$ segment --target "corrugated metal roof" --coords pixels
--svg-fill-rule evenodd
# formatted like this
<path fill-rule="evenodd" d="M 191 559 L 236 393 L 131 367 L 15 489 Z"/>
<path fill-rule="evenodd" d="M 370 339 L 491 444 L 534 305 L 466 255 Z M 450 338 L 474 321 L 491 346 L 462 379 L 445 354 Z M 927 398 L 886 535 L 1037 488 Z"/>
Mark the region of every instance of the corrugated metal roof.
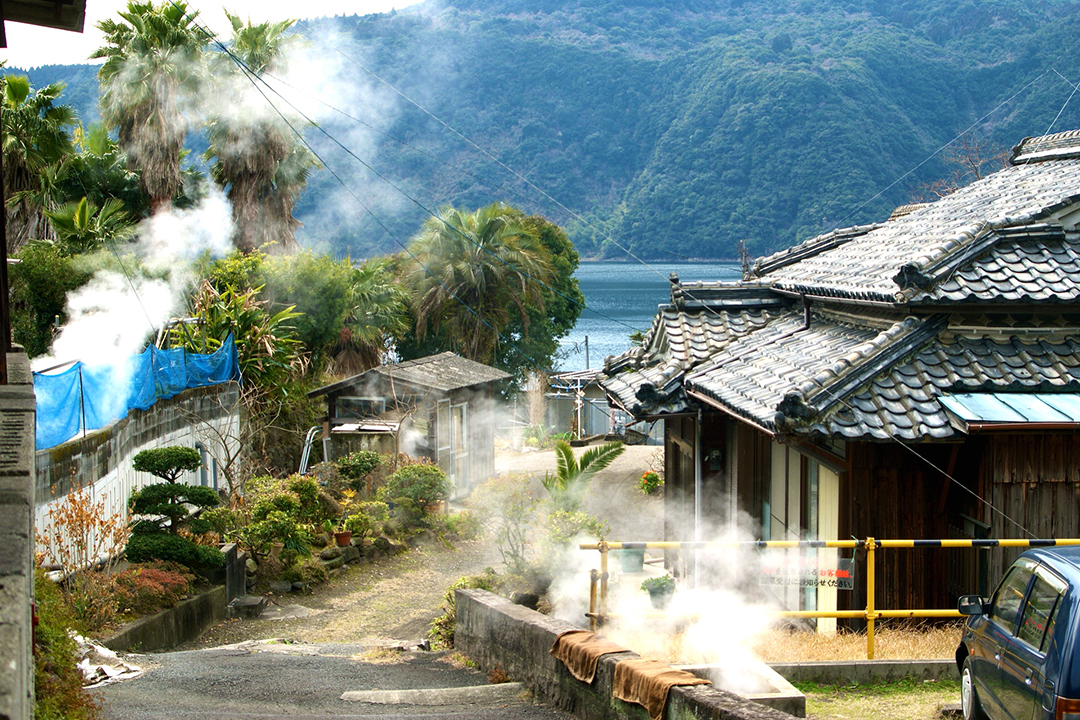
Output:
<path fill-rule="evenodd" d="M 1008 393 L 965 393 L 941 396 L 940 403 L 955 416 L 968 423 L 1080 423 L 1080 394 Z"/>

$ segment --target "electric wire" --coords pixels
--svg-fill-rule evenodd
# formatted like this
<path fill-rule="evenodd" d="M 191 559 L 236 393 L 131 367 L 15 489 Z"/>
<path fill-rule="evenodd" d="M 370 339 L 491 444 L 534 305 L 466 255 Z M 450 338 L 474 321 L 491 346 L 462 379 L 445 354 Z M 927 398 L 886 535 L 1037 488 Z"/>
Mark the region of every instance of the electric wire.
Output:
<path fill-rule="evenodd" d="M 507 338 L 476 310 L 456 293 L 393 233 L 344 181 L 336 171 L 328 165 L 271 99 L 263 91 L 258 82 L 262 79 L 219 40 L 215 37 L 211 40 L 241 69 L 246 78 L 273 109 L 298 139 L 375 221 L 392 240 L 397 244 L 433 279 L 445 290 L 465 309 L 473 315 L 502 341 L 507 342 Z M 307 122 L 322 132 L 326 137 L 378 177 L 382 177 L 377 171 L 305 114 L 274 90 L 262 80 L 262 84 L 280 97 L 283 101 Z M 508 344 L 537 369 L 543 369 L 542 365 L 510 341 Z M 207 30 L 197 25 L 200 29 L 209 34 Z"/>
<path fill-rule="evenodd" d="M 453 133 L 500 166 L 521 180 L 576 219 L 611 241 L 635 260 L 651 269 L 650 265 L 605 233 L 596 228 L 586 220 L 578 215 L 519 173 L 510 168 L 481 147 L 443 121 L 418 103 L 368 68 L 343 52 L 339 48 L 334 48 L 335 51 L 382 83 L 437 122 Z M 893 187 L 906 177 L 911 174 L 958 139 L 978 125 L 999 109 L 1010 102 L 1046 75 L 1048 71 L 1044 72 L 997 106 L 947 143 L 937 149 L 921 162 L 895 180 L 891 184 L 849 213 L 840 224 L 869 204 Z M 1028 532 L 1025 528 L 1000 510 L 996 508 L 988 501 L 980 497 L 949 474 L 938 468 L 931 462 L 921 455 L 913 448 L 894 436 L 890 435 L 891 439 L 897 442 L 953 482 L 959 485 L 989 507 L 997 512 L 1014 524 L 1021 528 L 1024 532 Z M 409 199 L 426 210 L 423 205 L 396 186 L 345 146 L 324 130 L 324 134 L 375 175 L 389 184 Z M 330 170 L 336 180 L 343 185 L 375 220 L 392 239 L 398 244 L 405 248 L 403 243 L 395 236 L 389 230 L 351 190 L 334 171 Z M 454 295 L 455 299 L 462 303 L 469 311 L 476 315 L 485 325 L 494 330 L 478 313 Z M 290 123 L 290 128 L 315 155 L 319 157 L 296 130 Z M 215 38 L 215 42 L 237 62 L 237 58 Z M 702 303 L 705 311 L 719 314 L 706 303 Z M 850 408 L 852 407 L 844 400 L 833 395 L 834 399 Z M 285 120 L 284 116 L 276 106 L 271 103 L 275 110 Z M 431 274 L 430 270 L 421 264 L 425 271 Z M 310 29 L 305 26 L 304 31 L 310 34 Z M 1073 94 L 1077 90 L 1077 86 L 1073 85 Z M 832 394 L 828 389 L 823 387 L 822 389 Z M 416 260 L 415 256 L 410 252 L 408 253 Z M 250 73 L 250 70 L 245 68 L 246 72 Z M 265 94 L 258 90 L 265 98 Z M 310 121 L 305 115 L 305 120 Z M 330 168 L 324 163 L 324 167 Z M 659 271 L 654 271 L 661 275 Z M 1056 121 L 1057 117 L 1051 124 Z"/>

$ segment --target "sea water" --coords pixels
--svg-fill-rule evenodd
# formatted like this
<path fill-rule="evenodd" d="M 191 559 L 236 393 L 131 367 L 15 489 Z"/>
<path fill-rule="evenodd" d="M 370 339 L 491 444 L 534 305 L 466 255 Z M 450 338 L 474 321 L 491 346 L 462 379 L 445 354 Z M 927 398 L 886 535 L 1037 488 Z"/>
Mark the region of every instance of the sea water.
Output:
<path fill-rule="evenodd" d="M 620 354 L 631 348 L 629 336 L 635 330 L 646 332 L 651 326 L 659 305 L 670 302 L 669 274 L 674 271 L 682 281 L 737 281 L 740 277 L 739 263 L 666 263 L 646 264 L 626 262 L 582 262 L 575 275 L 585 298 L 586 306 L 571 333 L 561 341 L 562 358 L 558 366 L 559 370 L 566 371 L 601 367 L 606 356 Z M 588 352 L 586 356 L 586 336 L 588 340 Z"/>

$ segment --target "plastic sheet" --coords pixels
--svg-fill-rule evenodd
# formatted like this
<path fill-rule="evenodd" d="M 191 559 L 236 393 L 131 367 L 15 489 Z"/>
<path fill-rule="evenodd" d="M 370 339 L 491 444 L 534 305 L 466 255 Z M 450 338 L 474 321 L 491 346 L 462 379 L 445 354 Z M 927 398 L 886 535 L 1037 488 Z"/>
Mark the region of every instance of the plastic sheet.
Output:
<path fill-rule="evenodd" d="M 58 373 L 52 374 L 32 373 L 37 404 L 36 448 L 41 450 L 63 443 L 81 432 L 99 429 L 125 416 L 130 409 L 146 410 L 159 399 L 170 398 L 188 388 L 218 384 L 239 378 L 237 350 L 231 334 L 218 350 L 209 354 L 190 353 L 181 349 L 161 350 L 153 347 L 119 365 L 91 367 L 79 362 Z"/>

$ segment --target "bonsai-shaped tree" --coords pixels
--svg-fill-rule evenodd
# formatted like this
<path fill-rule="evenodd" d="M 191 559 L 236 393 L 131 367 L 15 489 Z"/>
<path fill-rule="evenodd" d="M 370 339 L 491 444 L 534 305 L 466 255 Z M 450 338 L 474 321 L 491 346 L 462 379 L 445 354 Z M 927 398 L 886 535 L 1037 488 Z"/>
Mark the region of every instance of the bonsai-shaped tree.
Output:
<path fill-rule="evenodd" d="M 563 439 L 555 442 L 556 460 L 556 475 L 546 474 L 541 481 L 553 500 L 557 510 L 577 511 L 580 507 L 585 491 L 595 474 L 609 466 L 624 450 L 622 443 L 615 441 L 584 451 L 579 460 L 575 458 L 571 445 Z"/>
<path fill-rule="evenodd" d="M 127 558 L 134 563 L 152 559 L 176 561 L 189 566 L 205 565 L 220 566 L 225 560 L 218 549 L 200 545 L 178 535 L 181 529 L 188 528 L 194 533 L 204 533 L 212 528 L 208 522 L 192 517 L 191 505 L 197 508 L 216 507 L 219 503 L 218 493 L 210 487 L 189 485 L 177 482 L 184 473 L 196 470 L 202 466 L 200 454 L 194 449 L 177 445 L 140 451 L 133 459 L 134 470 L 149 473 L 165 481 L 145 487 L 132 493 L 129 504 L 132 513 L 145 517 L 135 523 L 126 550 Z"/>

